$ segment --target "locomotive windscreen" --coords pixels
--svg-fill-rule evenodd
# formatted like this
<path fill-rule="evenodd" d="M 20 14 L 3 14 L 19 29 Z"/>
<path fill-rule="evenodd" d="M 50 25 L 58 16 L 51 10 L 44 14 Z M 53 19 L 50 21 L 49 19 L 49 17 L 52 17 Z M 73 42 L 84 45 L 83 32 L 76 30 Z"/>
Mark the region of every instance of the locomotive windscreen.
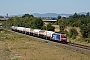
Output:
<path fill-rule="evenodd" d="M 66 34 L 62 34 L 61 37 L 63 38 L 67 38 Z"/>

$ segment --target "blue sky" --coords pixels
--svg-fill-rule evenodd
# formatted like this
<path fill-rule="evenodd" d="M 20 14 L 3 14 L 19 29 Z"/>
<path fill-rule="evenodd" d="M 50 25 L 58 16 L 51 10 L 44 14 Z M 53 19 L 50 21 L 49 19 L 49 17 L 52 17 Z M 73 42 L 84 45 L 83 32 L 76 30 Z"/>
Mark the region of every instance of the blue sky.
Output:
<path fill-rule="evenodd" d="M 28 14 L 37 13 L 70 13 L 71 14 L 77 12 L 90 12 L 90 0 L 0 0 L 0 15 L 5 15 L 7 13 L 10 15 L 21 14 L 30 13 Z"/>

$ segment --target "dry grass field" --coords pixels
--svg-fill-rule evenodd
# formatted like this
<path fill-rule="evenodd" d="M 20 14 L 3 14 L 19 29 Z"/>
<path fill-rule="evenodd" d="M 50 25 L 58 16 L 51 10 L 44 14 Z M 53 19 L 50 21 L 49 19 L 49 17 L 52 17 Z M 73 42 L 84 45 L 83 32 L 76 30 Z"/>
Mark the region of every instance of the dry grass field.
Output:
<path fill-rule="evenodd" d="M 82 51 L 76 51 L 72 49 L 61 46 L 57 44 L 51 43 L 47 41 L 40 40 L 35 38 L 30 38 L 30 37 L 19 34 L 13 33 L 15 32 L 11 32 L 3 31 L 4 30 L 0 31 L 0 60 L 90 60 L 90 53 L 80 52 Z"/>

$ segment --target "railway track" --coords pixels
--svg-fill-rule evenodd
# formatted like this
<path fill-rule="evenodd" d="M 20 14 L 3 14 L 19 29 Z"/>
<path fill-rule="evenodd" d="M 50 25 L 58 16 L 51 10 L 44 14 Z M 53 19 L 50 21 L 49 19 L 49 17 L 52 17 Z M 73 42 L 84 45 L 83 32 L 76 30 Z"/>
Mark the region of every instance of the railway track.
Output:
<path fill-rule="evenodd" d="M 82 49 L 90 51 L 90 46 L 80 45 L 82 44 L 70 43 L 70 41 L 67 45 L 71 46 Z"/>
<path fill-rule="evenodd" d="M 80 49 L 81 50 L 87 51 L 90 52 L 90 46 L 80 45 L 81 44 L 71 43 L 69 42 L 67 44 L 59 43 L 59 42 L 56 42 L 57 43 L 64 46 L 71 47 L 71 48 Z M 26 35 L 26 34 L 23 34 L 24 35 L 32 37 L 32 38 L 40 39 L 40 40 L 46 40 L 46 39 L 42 39 L 43 38 L 33 37 L 34 36 Z M 10 30 L 10 29 L 5 29 L 5 28 L 2 29 L 7 30 L 11 32 L 14 32 L 14 31 Z M 19 34 L 22 34 L 22 33 L 15 32 Z M 54 42 L 49 40 L 50 42 Z M 48 40 L 47 40 L 48 41 Z M 55 42 L 55 41 L 54 41 Z"/>

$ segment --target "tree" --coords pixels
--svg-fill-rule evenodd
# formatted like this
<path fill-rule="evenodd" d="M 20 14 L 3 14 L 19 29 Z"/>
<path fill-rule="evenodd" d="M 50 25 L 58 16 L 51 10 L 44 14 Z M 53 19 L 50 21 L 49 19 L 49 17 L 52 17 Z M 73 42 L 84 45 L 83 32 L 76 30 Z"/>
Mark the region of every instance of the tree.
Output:
<path fill-rule="evenodd" d="M 29 17 L 27 18 L 34 17 L 33 15 L 32 15 L 26 14 L 22 16 L 22 18 Z"/>
<path fill-rule="evenodd" d="M 41 29 L 41 27 L 42 27 L 44 23 L 41 18 L 37 18 L 33 20 L 32 20 L 30 24 L 31 28 Z"/>
<path fill-rule="evenodd" d="M 46 30 L 46 26 L 42 26 L 41 29 L 42 30 Z"/>
<path fill-rule="evenodd" d="M 55 27 L 50 24 L 52 23 L 49 23 L 46 28 L 46 30 L 50 31 L 54 31 Z"/>
<path fill-rule="evenodd" d="M 81 29 L 81 33 L 83 38 L 88 38 L 88 27 L 84 25 L 83 25 L 79 28 Z"/>
<path fill-rule="evenodd" d="M 61 16 L 58 16 L 58 20 L 61 19 Z"/>
<path fill-rule="evenodd" d="M 66 23 L 64 19 L 60 19 L 58 25 L 59 23 L 60 32 L 63 33 L 66 26 Z"/>
<path fill-rule="evenodd" d="M 86 15 L 87 17 L 90 16 L 90 15 L 89 11 Z"/>
<path fill-rule="evenodd" d="M 73 18 L 77 18 L 78 16 L 78 14 L 76 12 L 73 16 Z"/>
<path fill-rule="evenodd" d="M 63 34 L 65 26 L 63 23 L 60 25 L 59 24 L 60 29 L 60 33 L 61 31 Z"/>
<path fill-rule="evenodd" d="M 69 37 L 75 39 L 78 34 L 77 30 L 73 28 L 71 29 L 70 29 L 69 33 L 70 31 Z"/>
<path fill-rule="evenodd" d="M 81 14 L 81 18 L 84 18 L 87 17 L 83 14 Z"/>

